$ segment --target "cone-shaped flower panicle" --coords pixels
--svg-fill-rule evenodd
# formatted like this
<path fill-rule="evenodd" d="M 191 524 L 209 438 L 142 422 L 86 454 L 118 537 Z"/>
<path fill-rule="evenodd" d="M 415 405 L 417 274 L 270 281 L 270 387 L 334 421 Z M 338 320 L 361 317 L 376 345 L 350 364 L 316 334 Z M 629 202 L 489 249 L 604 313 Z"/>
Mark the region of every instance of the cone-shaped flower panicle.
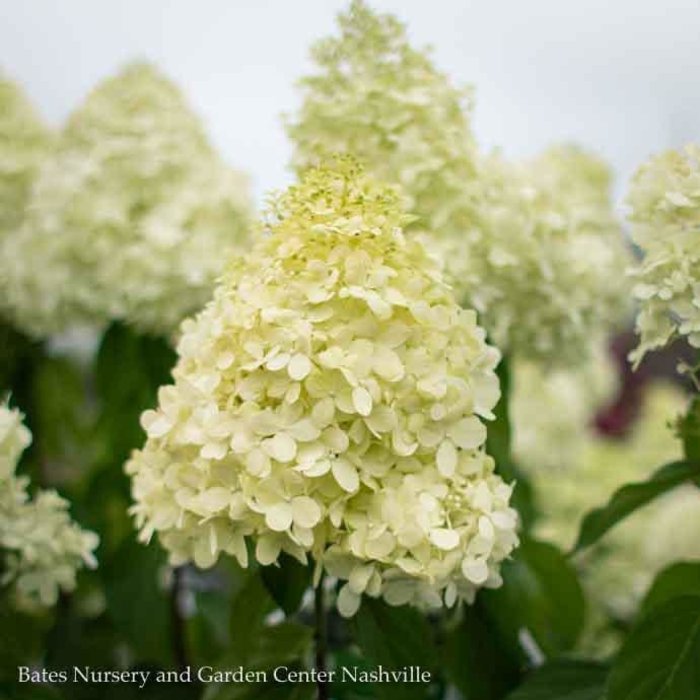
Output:
<path fill-rule="evenodd" d="M 629 206 L 633 240 L 641 249 L 643 258 L 632 274 L 635 281 L 634 294 L 639 304 L 637 331 L 640 336 L 640 346 L 631 354 L 631 359 L 638 363 L 648 351 L 662 347 L 676 336 L 684 336 L 693 347 L 700 347 L 700 145 L 692 144 L 679 151 L 670 151 L 654 157 L 639 169 L 632 181 L 627 201 Z"/>
<path fill-rule="evenodd" d="M 13 82 L 0 74 L 0 238 L 18 226 L 22 219 L 30 190 L 40 164 L 46 156 L 52 140 L 50 132 L 41 121 L 21 89 Z"/>
<path fill-rule="evenodd" d="M 589 350 L 605 332 L 623 323 L 627 311 L 629 291 L 625 276 L 629 255 L 620 226 L 613 214 L 608 169 L 598 158 L 573 146 L 558 146 L 530 161 L 515 164 L 507 163 L 495 156 L 485 159 L 483 171 L 486 195 L 483 204 L 483 229 L 464 237 L 464 282 L 469 298 L 493 341 L 500 347 L 541 364 L 567 366 L 591 359 Z"/>
<path fill-rule="evenodd" d="M 22 222 L 31 190 L 39 169 L 51 146 L 52 136 L 40 119 L 20 87 L 0 73 L 0 316 L 8 316 L 6 278 L 15 261 L 1 251 L 6 237 L 13 235 Z"/>
<path fill-rule="evenodd" d="M 23 424 L 21 414 L 0 404 L 0 555 L 1 561 L 0 588 L 10 586 L 18 603 L 50 606 L 56 602 L 59 591 L 71 591 L 75 586 L 76 573 L 83 565 L 96 566 L 93 552 L 99 542 L 96 534 L 82 529 L 72 521 L 68 513 L 69 503 L 54 491 L 39 491 L 32 500 L 27 492 L 28 478 L 16 476 L 15 469 L 21 454 L 31 441 L 31 434 Z"/>
<path fill-rule="evenodd" d="M 477 153 L 469 122 L 468 92 L 451 86 L 449 79 L 434 67 L 428 51 L 415 49 L 409 44 L 404 25 L 392 16 L 375 14 L 361 1 L 355 0 L 347 13 L 339 15 L 340 36 L 319 41 L 312 49 L 318 72 L 300 81 L 303 99 L 299 113 L 287 123 L 288 133 L 294 144 L 293 164 L 301 170 L 334 153 L 350 153 L 372 172 L 383 180 L 400 184 L 408 196 L 407 205 L 416 218 L 408 227 L 442 240 L 439 249 L 450 236 L 461 235 L 475 225 L 479 193 L 476 188 Z"/>
<path fill-rule="evenodd" d="M 226 167 L 214 153 L 197 118 L 192 114 L 177 88 L 148 65 L 135 64 L 97 86 L 67 123 L 52 157 L 47 160 L 36 181 L 25 224 L 19 234 L 11 237 L 3 254 L 13 262 L 8 281 L 10 301 L 19 324 L 35 335 L 59 331 L 74 323 L 99 323 L 118 318 L 147 332 L 171 332 L 184 317 L 204 306 L 228 254 L 246 244 L 249 228 L 247 186 L 244 177 Z"/>
<path fill-rule="evenodd" d="M 414 217 L 407 231 L 425 236 L 428 247 L 443 262 L 446 278 L 466 307 L 476 309 L 490 337 L 500 348 L 565 364 L 584 355 L 588 336 L 619 320 L 625 288 L 624 271 L 626 264 L 620 227 L 612 216 L 607 168 L 597 159 L 574 148 L 558 148 L 525 165 L 511 165 L 479 153 L 471 132 L 466 94 L 451 85 L 447 77 L 435 68 L 428 53 L 410 47 L 403 25 L 390 15 L 376 15 L 360 1 L 353 2 L 348 13 L 339 16 L 340 36 L 320 41 L 312 51 L 318 70 L 301 81 L 302 106 L 287 126 L 295 148 L 293 163 L 300 171 L 332 152 L 352 153 L 379 178 L 401 185 L 407 195 L 406 207 Z"/>
<path fill-rule="evenodd" d="M 274 204 L 269 231 L 246 260 L 234 264 L 217 288 L 212 302 L 193 320 L 183 324 L 173 385 L 161 388 L 158 408 L 142 415 L 148 443 L 128 463 L 137 522 L 145 541 L 156 531 L 175 564 L 190 560 L 203 567 L 212 565 L 223 551 L 247 565 L 245 537 L 255 541 L 255 555 L 260 564 L 273 564 L 282 550 L 304 561 L 309 553 L 319 566 L 347 581 L 338 601 L 342 614 L 352 615 L 363 592 L 397 604 L 407 602 L 429 605 L 471 598 L 478 587 L 499 585 L 499 564 L 516 545 L 516 514 L 508 505 L 511 489 L 494 472 L 494 461 L 484 452 L 485 424 L 500 393 L 494 369 L 499 353 L 487 345 L 473 311 L 461 309 L 420 242 L 402 235 L 404 217 L 398 192 L 365 176 L 353 161 L 342 159 L 309 171 Z"/>

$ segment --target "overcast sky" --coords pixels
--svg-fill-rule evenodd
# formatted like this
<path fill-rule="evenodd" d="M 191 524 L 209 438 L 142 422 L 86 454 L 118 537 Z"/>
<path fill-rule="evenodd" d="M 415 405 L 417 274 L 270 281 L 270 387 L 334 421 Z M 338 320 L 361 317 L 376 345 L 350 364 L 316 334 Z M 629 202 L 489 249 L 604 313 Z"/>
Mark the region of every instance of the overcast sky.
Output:
<path fill-rule="evenodd" d="M 484 147 L 499 147 L 509 156 L 527 156 L 556 141 L 573 140 L 599 152 L 616 168 L 618 195 L 631 171 L 651 153 L 700 138 L 700 1 L 590 0 L 471 1 L 465 0 L 374 0 L 372 6 L 396 14 L 407 23 L 414 44 L 433 44 L 435 62 L 459 84 L 473 84 L 476 89 L 475 132 Z M 46 118 L 57 126 L 95 83 L 132 58 L 149 58 L 181 86 L 226 160 L 250 174 L 258 201 L 266 191 L 283 186 L 290 178 L 287 168 L 290 151 L 279 117 L 296 106 L 295 80 L 309 70 L 308 49 L 313 40 L 335 31 L 334 16 L 348 3 L 335 0 L 18 0 L 4 3 L 0 25 L 0 64 L 8 75 L 21 82 Z"/>

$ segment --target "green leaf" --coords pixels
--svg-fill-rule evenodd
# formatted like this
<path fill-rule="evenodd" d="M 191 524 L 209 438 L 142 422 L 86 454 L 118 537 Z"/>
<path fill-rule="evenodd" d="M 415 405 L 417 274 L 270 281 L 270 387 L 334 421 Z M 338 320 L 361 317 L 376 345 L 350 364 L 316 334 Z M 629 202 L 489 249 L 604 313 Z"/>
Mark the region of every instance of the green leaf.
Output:
<path fill-rule="evenodd" d="M 423 670 L 431 671 L 437 667 L 437 654 L 431 628 L 425 617 L 413 608 L 405 606 L 399 607 L 392 607 L 380 600 L 364 597 L 360 609 L 351 622 L 354 637 L 364 656 L 375 666 L 381 665 L 388 670 L 398 670 L 406 666 L 418 666 Z M 413 698 L 426 698 L 430 686 L 420 684 L 410 684 L 396 685 L 387 683 L 376 685 L 377 696 L 391 700 L 409 700 Z"/>
<path fill-rule="evenodd" d="M 284 622 L 276 625 L 263 628 L 255 640 L 248 640 L 251 648 L 247 660 L 248 668 L 264 670 L 302 659 L 308 650 L 312 640 L 313 632 L 310 627 L 298 623 Z"/>
<path fill-rule="evenodd" d="M 608 669 L 600 664 L 583 661 L 561 660 L 547 664 L 531 673 L 527 678 L 524 683 L 508 696 L 507 700 L 603 700 Z"/>
<path fill-rule="evenodd" d="M 251 640 L 256 640 L 265 623 L 266 616 L 274 609 L 275 605 L 273 600 L 257 574 L 253 573 L 248 576 L 234 598 L 231 605 L 230 621 L 231 639 L 229 648 L 226 654 L 227 659 L 235 661 L 235 665 L 245 665 L 252 651 Z"/>
<path fill-rule="evenodd" d="M 700 462 L 700 396 L 695 396 L 692 401 L 686 414 L 678 422 L 678 432 L 684 447 L 684 454 L 687 460 L 695 462 Z"/>
<path fill-rule="evenodd" d="M 530 482 L 525 473 L 521 471 L 513 461 L 511 451 L 511 424 L 509 412 L 510 388 L 510 374 L 508 358 L 504 357 L 499 364 L 496 370 L 500 382 L 501 392 L 501 397 L 494 410 L 495 420 L 487 422 L 487 434 L 486 451 L 495 459 L 497 473 L 506 481 L 515 485 L 511 501 L 514 508 L 516 508 L 524 525 L 527 527 L 535 520 L 534 492 Z"/>
<path fill-rule="evenodd" d="M 675 597 L 686 595 L 700 595 L 700 562 L 680 562 L 672 565 L 660 572 L 656 577 L 640 606 L 640 611 L 645 614 L 655 607 L 662 604 Z"/>
<path fill-rule="evenodd" d="M 577 541 L 573 551 L 576 552 L 591 545 L 601 538 L 606 532 L 631 513 L 660 495 L 669 491 L 685 481 L 700 476 L 700 467 L 696 464 L 682 461 L 666 464 L 645 481 L 625 485 L 616 491 L 605 506 L 590 511 L 585 517 L 582 523 Z"/>
<path fill-rule="evenodd" d="M 498 631 L 478 599 L 475 605 L 464 607 L 461 622 L 446 634 L 442 651 L 442 662 L 449 680 L 459 689 L 465 700 L 498 700 L 517 685 L 521 674 L 519 653 L 500 638 Z"/>
<path fill-rule="evenodd" d="M 101 568 L 109 614 L 114 624 L 136 653 L 139 661 L 159 663 L 168 667 L 172 661 L 171 624 L 169 592 L 163 587 L 163 576 L 167 566 L 164 552 L 154 543 L 146 547 L 131 538 L 125 541 L 119 549 Z"/>
<path fill-rule="evenodd" d="M 16 401 L 22 406 L 27 392 L 27 387 L 31 382 L 32 367 L 37 358 L 41 356 L 43 351 L 41 344 L 33 340 L 17 330 L 14 326 L 0 319 L 0 398 L 3 399 L 7 393 L 12 393 Z"/>
<path fill-rule="evenodd" d="M 4 595 L 0 599 L 0 680 L 11 680 L 16 678 L 18 665 L 30 665 L 37 662 L 41 657 L 44 640 L 52 622 L 50 614 L 43 613 L 34 615 L 16 610 L 8 598 L 6 591 L 3 591 Z"/>
<path fill-rule="evenodd" d="M 193 662 L 204 666 L 210 659 L 219 657 L 228 648 L 230 636 L 229 623 L 231 603 L 230 596 L 223 591 L 217 590 L 193 591 L 194 607 L 194 614 L 187 620 L 188 638 Z"/>
<path fill-rule="evenodd" d="M 612 670 L 609 682 L 607 700 L 694 700 L 700 691 L 700 596 L 680 596 L 669 600 L 665 603 L 653 608 L 633 629 L 623 647 Z"/>
<path fill-rule="evenodd" d="M 554 545 L 524 538 L 511 561 L 506 562 L 502 568 L 504 584 L 500 589 L 483 591 L 480 595 L 489 612 L 499 626 L 512 640 L 517 638 L 521 630 L 528 630 L 545 654 L 549 655 L 572 649 L 583 629 L 585 613 L 585 599 L 577 574 L 567 559 Z"/>
<path fill-rule="evenodd" d="M 240 633 L 243 627 L 255 631 L 250 636 L 238 637 L 239 643 L 227 652 L 214 664 L 214 668 L 224 671 L 242 667 L 247 671 L 264 671 L 268 682 L 218 685 L 209 686 L 204 695 L 205 700 L 242 700 L 246 698 L 268 698 L 272 700 L 278 698 L 289 698 L 300 699 L 313 696 L 313 686 L 305 684 L 279 684 L 274 682 L 272 671 L 275 667 L 286 666 L 295 669 L 309 652 L 313 633 L 311 627 L 291 622 L 285 622 L 271 626 L 264 626 L 264 616 L 260 618 L 260 613 L 264 608 L 260 602 L 266 598 L 269 602 L 269 597 L 265 592 L 265 596 L 256 596 L 250 602 L 256 607 L 256 613 L 247 616 L 242 625 L 237 625 Z M 253 590 L 247 585 L 238 596 L 243 599 L 246 589 Z M 259 578 L 251 577 L 262 588 Z"/>
<path fill-rule="evenodd" d="M 282 553 L 278 560 L 279 564 L 261 568 L 260 573 L 265 586 L 275 601 L 288 616 L 296 612 L 300 605 L 305 592 L 311 586 L 312 572 L 311 565 L 304 565 L 286 553 Z"/>
<path fill-rule="evenodd" d="M 109 456 L 113 462 L 120 463 L 126 459 L 133 448 L 141 446 L 145 439 L 145 435 L 140 425 L 140 416 L 144 409 L 155 407 L 158 387 L 171 381 L 170 372 L 177 356 L 164 338 L 142 335 L 122 324 L 113 323 L 102 338 L 95 365 L 95 382 L 102 409 L 101 422 L 102 432 L 107 436 Z"/>

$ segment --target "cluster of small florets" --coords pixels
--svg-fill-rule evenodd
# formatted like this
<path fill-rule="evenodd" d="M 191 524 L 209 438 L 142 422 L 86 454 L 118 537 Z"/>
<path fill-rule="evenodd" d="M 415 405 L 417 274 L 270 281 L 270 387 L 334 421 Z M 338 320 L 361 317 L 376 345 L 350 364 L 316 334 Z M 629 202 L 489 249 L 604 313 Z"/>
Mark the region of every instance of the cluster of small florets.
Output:
<path fill-rule="evenodd" d="M 653 158 L 639 170 L 633 179 L 627 201 L 631 209 L 632 238 L 642 250 L 643 258 L 632 274 L 635 281 L 634 294 L 640 306 L 637 322 L 640 344 L 630 357 L 637 363 L 650 351 L 664 346 L 676 335 L 683 336 L 695 347 L 700 346 L 700 145 L 691 144 L 681 151 L 670 151 Z"/>
<path fill-rule="evenodd" d="M 477 226 L 480 185 L 477 178 L 478 154 L 470 126 L 468 92 L 454 87 L 446 76 L 434 67 L 428 51 L 415 49 L 409 44 L 404 25 L 391 15 L 377 15 L 362 2 L 355 0 L 348 13 L 339 15 L 340 36 L 319 41 L 311 51 L 319 71 L 301 80 L 304 101 L 298 114 L 288 125 L 288 132 L 295 146 L 293 164 L 299 170 L 322 161 L 330 154 L 350 153 L 381 180 L 399 184 L 406 195 L 406 206 L 414 218 L 407 223 L 407 231 L 427 235 L 430 245 L 443 261 L 449 282 L 460 289 L 462 251 L 452 245 L 469 230 Z"/>
<path fill-rule="evenodd" d="M 564 364 L 585 354 L 587 338 L 618 322 L 623 304 L 625 259 L 621 229 L 611 213 L 608 170 L 597 160 L 575 149 L 555 149 L 523 168 L 479 155 L 471 132 L 465 95 L 434 67 L 427 52 L 410 47 L 402 24 L 389 15 L 375 15 L 361 2 L 354 2 L 349 13 L 339 17 L 341 37 L 323 40 L 313 49 L 318 72 L 302 80 L 303 100 L 299 113 L 287 128 L 295 146 L 294 163 L 300 170 L 333 152 L 353 153 L 375 176 L 401 185 L 407 195 L 406 208 L 413 216 L 407 231 L 425 236 L 426 244 L 443 264 L 446 277 L 466 307 L 476 309 L 490 337 L 501 349 Z"/>
<path fill-rule="evenodd" d="M 26 97 L 16 84 L 0 75 L 0 237 L 17 227 L 21 222 L 31 187 L 40 163 L 46 156 L 51 143 L 51 134 L 40 120 Z"/>
<path fill-rule="evenodd" d="M 139 64 L 100 84 L 70 118 L 51 157 L 44 164 L 37 178 L 23 228 L 8 240 L 2 255 L 13 263 L 8 272 L 8 296 L 17 324 L 36 336 L 63 330 L 71 324 L 101 323 L 114 319 L 126 321 L 149 333 L 171 332 L 186 315 L 199 309 L 209 297 L 227 254 L 244 245 L 249 231 L 247 187 L 243 177 L 226 167 L 213 152 L 196 117 L 191 113 L 178 89 L 149 66 Z"/>
<path fill-rule="evenodd" d="M 269 233 L 246 260 L 233 265 L 216 290 L 214 299 L 197 318 L 183 324 L 173 385 L 161 388 L 158 409 L 142 416 L 148 442 L 128 463 L 137 522 L 145 541 L 156 531 L 175 564 L 190 560 L 203 567 L 212 565 L 223 551 L 247 565 L 245 537 L 255 541 L 255 556 L 262 565 L 274 564 L 282 550 L 304 561 L 309 553 L 318 565 L 349 581 L 340 596 L 339 609 L 348 616 L 356 610 L 361 592 L 397 603 L 437 604 L 471 598 L 478 587 L 499 585 L 499 564 L 516 544 L 516 514 L 508 505 L 511 489 L 494 474 L 494 461 L 484 453 L 485 425 L 498 398 L 497 352 L 486 344 L 474 312 L 461 309 L 419 241 L 405 238 L 400 228 L 405 220 L 397 192 L 362 175 L 353 163 L 340 160 L 331 167 L 312 169 L 276 203 Z"/>
<path fill-rule="evenodd" d="M 29 479 L 15 475 L 16 466 L 23 450 L 31 443 L 31 434 L 23 424 L 20 413 L 2 404 L 0 408 L 0 556 L 2 560 L 2 573 L 0 577 L 0 586 L 11 586 L 18 603 L 29 602 L 45 606 L 53 605 L 56 601 L 59 591 L 70 591 L 75 587 L 77 570 L 83 565 L 96 566 L 93 552 L 99 542 L 96 534 L 82 529 L 72 521 L 68 512 L 69 503 L 54 491 L 39 491 L 32 500 L 27 491 Z"/>
<path fill-rule="evenodd" d="M 627 264 L 627 252 L 620 227 L 613 214 L 609 190 L 610 180 L 608 170 L 600 160 L 574 147 L 557 147 L 531 161 L 521 164 L 509 164 L 496 157 L 483 161 L 483 179 L 486 192 L 482 208 L 482 229 L 468 232 L 462 239 L 465 270 L 463 283 L 468 299 L 477 310 L 491 338 L 499 347 L 540 362 L 569 365 L 584 360 L 592 337 L 600 336 L 623 320 L 628 297 L 624 274 Z"/>

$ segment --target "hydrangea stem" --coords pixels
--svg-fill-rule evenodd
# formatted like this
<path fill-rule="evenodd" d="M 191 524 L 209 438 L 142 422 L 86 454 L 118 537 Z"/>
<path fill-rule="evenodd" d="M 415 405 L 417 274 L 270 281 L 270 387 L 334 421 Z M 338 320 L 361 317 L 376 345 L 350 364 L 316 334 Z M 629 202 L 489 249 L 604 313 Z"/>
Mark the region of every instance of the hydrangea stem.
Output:
<path fill-rule="evenodd" d="M 317 680 L 317 696 L 318 700 L 328 700 L 329 696 L 328 685 L 324 678 L 327 665 L 327 625 L 324 590 L 324 579 L 322 576 L 315 589 L 314 606 L 315 638 L 315 669 L 318 675 L 321 679 Z"/>

